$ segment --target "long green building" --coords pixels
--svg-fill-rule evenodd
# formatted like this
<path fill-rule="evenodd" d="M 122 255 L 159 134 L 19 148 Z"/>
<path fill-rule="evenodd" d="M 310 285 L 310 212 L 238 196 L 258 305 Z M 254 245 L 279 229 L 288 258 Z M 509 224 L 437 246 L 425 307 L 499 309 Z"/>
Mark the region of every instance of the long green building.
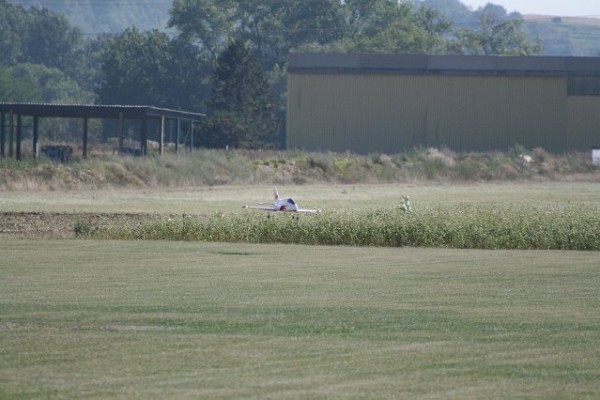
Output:
<path fill-rule="evenodd" d="M 295 149 L 364 153 L 376 152 L 393 153 L 416 147 L 448 148 L 457 151 L 505 151 L 517 144 L 530 148 L 540 147 L 553 152 L 584 150 L 600 146 L 600 57 L 541 57 L 453 56 L 309 53 L 291 55 L 288 73 L 286 148 Z"/>

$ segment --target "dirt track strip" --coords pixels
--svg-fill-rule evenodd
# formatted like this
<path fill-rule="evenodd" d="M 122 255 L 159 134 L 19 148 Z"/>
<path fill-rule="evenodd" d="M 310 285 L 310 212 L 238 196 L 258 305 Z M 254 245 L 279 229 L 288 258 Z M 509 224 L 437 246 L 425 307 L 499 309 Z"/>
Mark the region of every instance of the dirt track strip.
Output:
<path fill-rule="evenodd" d="M 117 213 L 56 213 L 34 212 L 0 212 L 0 238 L 71 238 L 75 237 L 74 227 L 77 222 L 87 222 L 97 226 L 111 226 L 124 224 L 139 223 L 145 221 L 156 220 L 168 217 L 167 215 L 155 214 Z"/>

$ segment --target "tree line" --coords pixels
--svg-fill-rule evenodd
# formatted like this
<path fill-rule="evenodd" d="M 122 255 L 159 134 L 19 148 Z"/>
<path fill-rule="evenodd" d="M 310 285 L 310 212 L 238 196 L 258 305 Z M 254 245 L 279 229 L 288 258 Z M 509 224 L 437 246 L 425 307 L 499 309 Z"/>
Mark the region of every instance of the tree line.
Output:
<path fill-rule="evenodd" d="M 124 104 L 149 105 L 208 114 L 202 130 L 201 145 L 208 147 L 264 148 L 278 146 L 278 136 L 284 122 L 287 60 L 291 51 L 430 54 L 532 55 L 540 51 L 539 43 L 526 35 L 520 15 L 508 15 L 504 9 L 490 4 L 477 12 L 476 25 L 455 27 L 450 20 L 425 3 L 400 0 L 174 0 L 169 13 L 168 31 L 144 30 L 132 27 L 116 34 L 103 34 L 87 38 L 62 15 L 43 8 L 19 6 L 0 0 L 0 101 L 23 102 Z"/>

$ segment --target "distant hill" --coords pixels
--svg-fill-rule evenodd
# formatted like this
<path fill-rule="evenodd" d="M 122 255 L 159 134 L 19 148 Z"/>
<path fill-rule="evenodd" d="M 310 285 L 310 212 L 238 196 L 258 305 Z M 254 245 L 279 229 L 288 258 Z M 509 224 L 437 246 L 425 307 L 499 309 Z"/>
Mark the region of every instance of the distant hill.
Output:
<path fill-rule="evenodd" d="M 156 28 L 162 30 L 166 29 L 166 25 L 169 18 L 169 12 L 173 0 L 7 0 L 10 3 L 28 8 L 32 7 L 45 8 L 65 15 L 72 24 L 79 27 L 85 35 L 94 35 L 102 33 L 118 33 L 129 27 L 135 26 L 142 30 L 146 30 Z"/>
<path fill-rule="evenodd" d="M 579 17 L 575 18 L 538 15 L 522 15 L 525 21 L 525 26 L 532 36 L 541 38 L 543 48 L 542 55 L 548 55 L 571 56 L 600 56 L 600 19 L 596 18 L 587 18 Z"/>
<path fill-rule="evenodd" d="M 600 56 L 600 18 L 576 18 L 540 15 L 521 15 L 525 22 L 524 26 L 532 38 L 539 38 L 543 48 L 541 55 L 565 56 Z M 478 15 L 481 9 L 472 10 L 459 0 L 412 0 L 417 4 L 426 5 L 436 10 L 451 21 L 456 28 L 476 28 Z M 508 14 L 504 8 L 500 6 L 493 7 L 495 12 L 504 12 L 506 19 L 521 14 L 515 13 Z M 490 3 L 495 3 L 491 0 Z"/>
<path fill-rule="evenodd" d="M 79 27 L 85 35 L 93 35 L 101 33 L 118 33 L 129 27 L 135 26 L 141 30 L 156 29 L 165 30 L 169 17 L 169 11 L 172 5 L 172 0 L 8 0 L 8 2 L 26 7 L 46 7 L 50 10 L 64 14 L 72 24 Z M 600 56 L 600 19 L 592 18 L 573 18 L 537 15 L 524 15 L 525 27 L 532 37 L 539 37 L 543 46 L 542 55 L 573 56 Z M 471 10 L 458 0 L 412 0 L 417 4 L 423 4 L 435 9 L 452 21 L 455 27 L 475 28 L 478 10 Z"/>

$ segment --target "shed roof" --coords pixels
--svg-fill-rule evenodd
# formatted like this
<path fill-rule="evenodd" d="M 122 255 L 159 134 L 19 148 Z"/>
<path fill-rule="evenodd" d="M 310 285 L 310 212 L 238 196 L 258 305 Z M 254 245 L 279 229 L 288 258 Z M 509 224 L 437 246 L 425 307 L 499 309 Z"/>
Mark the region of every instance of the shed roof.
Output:
<path fill-rule="evenodd" d="M 205 114 L 174 110 L 150 106 L 138 105 L 77 105 L 57 104 L 35 103 L 4 103 L 0 102 L 0 112 L 7 113 L 11 112 L 20 115 L 39 117 L 87 118 L 120 118 L 121 114 L 124 118 L 130 119 L 157 118 L 163 117 L 167 118 L 191 120 L 200 120 Z"/>
<path fill-rule="evenodd" d="M 295 53 L 290 56 L 288 72 L 351 73 L 394 73 L 417 74 L 474 75 L 495 75 L 572 76 L 600 76 L 600 57 L 564 57 L 542 56 L 489 56 L 467 55 L 408 55 L 386 54 L 352 54 L 330 53 Z"/>

